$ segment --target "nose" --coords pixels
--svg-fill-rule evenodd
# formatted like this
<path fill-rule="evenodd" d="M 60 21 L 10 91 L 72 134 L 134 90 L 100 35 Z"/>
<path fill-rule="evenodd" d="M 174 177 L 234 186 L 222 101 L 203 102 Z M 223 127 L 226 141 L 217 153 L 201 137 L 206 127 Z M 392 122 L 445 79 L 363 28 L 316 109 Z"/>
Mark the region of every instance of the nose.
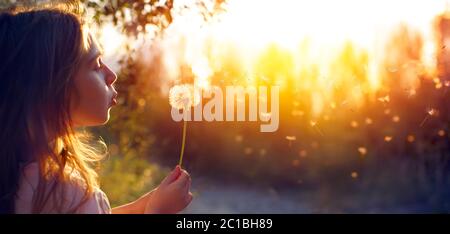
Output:
<path fill-rule="evenodd" d="M 117 75 L 108 67 L 110 66 L 105 65 L 105 71 L 104 69 L 105 73 L 106 81 L 107 85 L 112 85 L 116 82 L 117 78 Z"/>

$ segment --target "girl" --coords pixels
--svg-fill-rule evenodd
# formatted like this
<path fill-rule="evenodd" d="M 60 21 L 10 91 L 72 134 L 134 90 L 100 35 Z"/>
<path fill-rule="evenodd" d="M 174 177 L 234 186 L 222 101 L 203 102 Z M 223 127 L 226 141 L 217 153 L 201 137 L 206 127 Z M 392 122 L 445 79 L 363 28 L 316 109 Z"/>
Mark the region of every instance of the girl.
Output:
<path fill-rule="evenodd" d="M 59 7 L 0 13 L 0 200 L 0 213 L 177 213 L 184 209 L 192 200 L 190 189 L 191 180 L 188 173 L 177 166 L 162 182 L 157 188 L 131 203 L 111 209 L 107 197 L 98 187 L 96 172 L 88 166 L 102 157 L 94 148 L 86 143 L 86 136 L 75 131 L 76 127 L 101 125 L 108 121 L 110 108 L 116 104 L 117 93 L 113 86 L 116 76 L 102 60 L 102 52 L 97 42 L 77 15 Z"/>

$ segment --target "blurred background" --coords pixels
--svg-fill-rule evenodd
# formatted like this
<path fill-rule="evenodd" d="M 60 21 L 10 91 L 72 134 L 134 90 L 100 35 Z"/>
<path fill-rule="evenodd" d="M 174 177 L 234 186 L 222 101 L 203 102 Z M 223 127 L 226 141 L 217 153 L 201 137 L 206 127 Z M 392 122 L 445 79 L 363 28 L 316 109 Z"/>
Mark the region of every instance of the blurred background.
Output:
<path fill-rule="evenodd" d="M 113 206 L 133 200 L 156 186 L 178 162 L 181 145 L 182 123 L 171 120 L 168 90 L 176 84 L 195 84 L 205 89 L 215 86 L 240 85 L 245 86 L 280 85 L 280 125 L 278 131 L 271 133 L 260 133 L 260 122 L 188 122 L 183 166 L 192 174 L 194 199 L 184 213 L 430 213 L 450 211 L 450 139 L 449 135 L 450 121 L 450 8 L 446 0 L 359 1 L 355 0 L 158 0 L 125 1 L 83 0 L 79 1 L 59 1 L 71 3 L 81 2 L 85 8 L 84 14 L 105 50 L 105 60 L 118 74 L 119 105 L 112 110 L 110 122 L 105 126 L 88 129 L 108 143 L 109 155 L 100 168 L 101 184 Z M 2 0 L 0 6 L 4 9 L 47 1 Z"/>

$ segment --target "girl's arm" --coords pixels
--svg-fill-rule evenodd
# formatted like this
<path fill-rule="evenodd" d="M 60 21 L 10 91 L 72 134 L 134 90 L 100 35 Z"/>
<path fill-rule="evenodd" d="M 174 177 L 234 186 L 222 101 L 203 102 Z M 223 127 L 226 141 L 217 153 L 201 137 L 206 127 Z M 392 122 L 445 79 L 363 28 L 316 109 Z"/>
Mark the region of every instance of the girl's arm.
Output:
<path fill-rule="evenodd" d="M 135 201 L 116 207 L 112 208 L 112 214 L 143 214 L 149 198 L 150 196 L 154 191 L 154 190 L 144 195 Z"/>

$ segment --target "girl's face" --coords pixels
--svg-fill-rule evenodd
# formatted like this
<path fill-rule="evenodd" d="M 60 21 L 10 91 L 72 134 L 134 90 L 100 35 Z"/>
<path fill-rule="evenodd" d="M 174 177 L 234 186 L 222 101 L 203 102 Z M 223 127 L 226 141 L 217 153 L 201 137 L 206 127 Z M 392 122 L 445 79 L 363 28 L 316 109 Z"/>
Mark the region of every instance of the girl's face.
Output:
<path fill-rule="evenodd" d="M 88 52 L 87 59 L 81 66 L 74 81 L 75 84 L 74 95 L 72 95 L 70 110 L 72 119 L 75 127 L 100 125 L 104 124 L 108 121 L 110 108 L 117 104 L 116 97 L 117 97 L 117 93 L 113 86 L 113 85 L 117 78 L 116 74 L 102 61 L 102 53 L 99 46 L 95 40 L 92 40 L 90 51 Z"/>

